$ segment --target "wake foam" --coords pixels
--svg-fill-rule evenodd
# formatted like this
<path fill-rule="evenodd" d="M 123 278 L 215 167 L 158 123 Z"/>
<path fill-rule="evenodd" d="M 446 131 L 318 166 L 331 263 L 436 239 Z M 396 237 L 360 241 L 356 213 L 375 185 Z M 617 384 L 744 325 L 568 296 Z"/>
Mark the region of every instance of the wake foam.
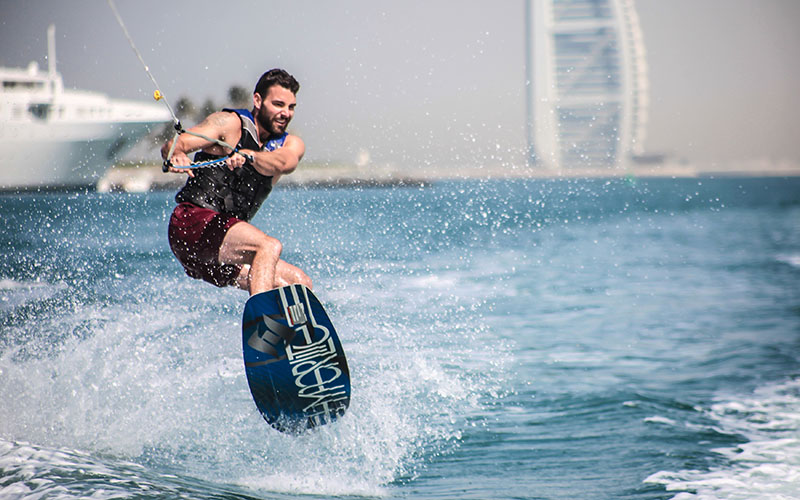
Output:
<path fill-rule="evenodd" d="M 746 397 L 720 397 L 707 412 L 708 416 L 715 421 L 720 432 L 745 436 L 748 441 L 733 447 L 720 448 L 711 450 L 724 458 L 725 465 L 703 470 L 662 471 L 649 476 L 645 482 L 665 485 L 668 491 L 682 491 L 673 498 L 677 500 L 699 499 L 708 500 L 800 499 L 800 379 L 794 379 L 786 382 L 763 387 Z"/>

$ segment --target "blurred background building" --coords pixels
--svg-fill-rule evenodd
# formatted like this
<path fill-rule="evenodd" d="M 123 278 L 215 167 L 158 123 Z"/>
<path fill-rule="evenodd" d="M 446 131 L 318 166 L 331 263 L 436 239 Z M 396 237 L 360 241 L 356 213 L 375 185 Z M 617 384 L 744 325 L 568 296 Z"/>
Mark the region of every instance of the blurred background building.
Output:
<path fill-rule="evenodd" d="M 648 95 L 647 65 L 643 40 L 633 0 L 526 0 L 526 66 L 528 78 L 527 102 L 529 163 L 534 167 L 556 171 L 567 171 L 571 169 L 623 169 L 633 160 L 641 157 L 647 119 Z"/>

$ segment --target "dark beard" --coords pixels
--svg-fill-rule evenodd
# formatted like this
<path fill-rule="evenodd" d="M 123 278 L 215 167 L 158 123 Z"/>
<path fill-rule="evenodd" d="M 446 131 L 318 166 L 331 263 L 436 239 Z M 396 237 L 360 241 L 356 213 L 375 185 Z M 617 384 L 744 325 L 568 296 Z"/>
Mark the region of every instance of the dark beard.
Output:
<path fill-rule="evenodd" d="M 267 131 L 270 137 L 282 134 L 283 133 L 275 130 L 273 122 L 265 118 L 263 115 L 259 114 L 256 118 L 261 129 Z"/>

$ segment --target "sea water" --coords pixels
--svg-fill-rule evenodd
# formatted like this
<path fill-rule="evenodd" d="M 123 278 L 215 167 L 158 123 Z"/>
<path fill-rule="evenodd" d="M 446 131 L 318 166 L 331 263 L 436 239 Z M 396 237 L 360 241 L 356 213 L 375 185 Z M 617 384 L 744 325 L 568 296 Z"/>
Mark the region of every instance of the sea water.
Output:
<path fill-rule="evenodd" d="M 635 179 L 576 180 L 441 181 L 426 187 L 276 190 L 252 222 L 284 243 L 284 258 L 307 271 L 339 332 L 352 370 L 353 395 L 350 409 L 342 420 L 299 437 L 283 435 L 264 423 L 250 398 L 241 358 L 240 321 L 246 293 L 203 284 L 185 276 L 166 245 L 166 224 L 173 205 L 172 193 L 124 194 L 72 193 L 7 194 L 0 196 L 0 473 L 0 498 L 192 498 L 618 499 L 800 499 L 800 178 Z"/>

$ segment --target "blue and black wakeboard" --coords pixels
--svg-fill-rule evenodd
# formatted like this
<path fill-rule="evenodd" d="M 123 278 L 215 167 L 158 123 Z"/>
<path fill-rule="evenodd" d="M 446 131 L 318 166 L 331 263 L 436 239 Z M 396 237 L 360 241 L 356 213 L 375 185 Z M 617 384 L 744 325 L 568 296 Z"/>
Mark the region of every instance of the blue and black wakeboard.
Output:
<path fill-rule="evenodd" d="M 268 423 L 279 431 L 296 434 L 317 426 L 332 422 L 344 414 L 349 405 L 351 389 L 348 367 L 342 345 L 322 304 L 305 285 L 291 285 L 251 296 L 245 305 L 242 327 L 243 353 L 247 380 L 257 408 Z"/>

